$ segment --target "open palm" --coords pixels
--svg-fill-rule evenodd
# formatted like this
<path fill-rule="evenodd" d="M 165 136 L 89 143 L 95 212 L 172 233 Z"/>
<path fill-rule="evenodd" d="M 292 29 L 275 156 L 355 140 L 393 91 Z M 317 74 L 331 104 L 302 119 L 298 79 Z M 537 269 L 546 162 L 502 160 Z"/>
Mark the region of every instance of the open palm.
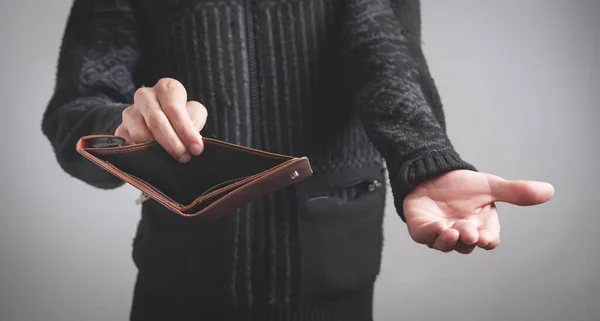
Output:
<path fill-rule="evenodd" d="M 537 205 L 548 201 L 553 197 L 554 189 L 549 183 L 532 181 L 508 180 L 489 174 L 465 170 L 458 170 L 450 172 L 421 184 L 414 189 L 405 199 L 403 205 L 405 217 L 410 235 L 417 242 L 444 252 L 455 251 L 465 254 L 471 253 L 477 247 L 489 250 L 493 249 L 498 245 L 500 238 L 500 225 L 495 202 L 504 202 L 521 206 Z"/>

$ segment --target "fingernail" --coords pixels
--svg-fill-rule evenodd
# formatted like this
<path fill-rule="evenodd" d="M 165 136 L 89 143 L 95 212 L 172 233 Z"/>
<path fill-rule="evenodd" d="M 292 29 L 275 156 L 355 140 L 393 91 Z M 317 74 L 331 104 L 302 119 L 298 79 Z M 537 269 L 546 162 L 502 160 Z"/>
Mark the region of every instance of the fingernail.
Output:
<path fill-rule="evenodd" d="M 190 147 L 190 152 L 194 155 L 199 155 L 201 153 L 202 149 L 201 145 L 197 143 L 192 143 Z"/>
<path fill-rule="evenodd" d="M 192 157 L 192 155 L 188 153 L 186 153 L 180 157 L 179 161 L 183 163 L 186 163 L 190 161 Z"/>

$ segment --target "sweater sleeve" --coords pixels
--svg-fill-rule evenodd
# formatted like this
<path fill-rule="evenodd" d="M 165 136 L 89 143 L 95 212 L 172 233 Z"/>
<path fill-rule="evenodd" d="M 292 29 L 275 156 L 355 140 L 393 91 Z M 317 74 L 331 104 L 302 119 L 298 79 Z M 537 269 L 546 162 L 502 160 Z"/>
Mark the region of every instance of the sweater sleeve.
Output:
<path fill-rule="evenodd" d="M 139 51 L 138 30 L 132 8 L 127 0 L 75 0 L 69 14 L 60 49 L 54 91 L 44 113 L 42 123 L 42 131 L 51 144 L 57 160 L 62 169 L 72 176 L 98 188 L 109 189 L 121 186 L 123 182 L 82 157 L 75 150 L 77 140 L 82 136 L 92 134 L 113 134 L 121 121 L 122 111 L 132 103 L 135 87 L 133 77 L 138 63 Z"/>
<path fill-rule="evenodd" d="M 421 48 L 420 3 L 415 0 L 349 0 L 345 9 L 342 36 L 343 49 L 342 60 L 350 92 L 356 93 L 353 103 L 369 138 L 385 159 L 389 172 L 392 191 L 397 211 L 404 222 L 403 201 L 415 186 L 429 179 L 453 170 L 463 169 L 476 170 L 472 165 L 463 160 L 448 138 L 442 105 Z"/>

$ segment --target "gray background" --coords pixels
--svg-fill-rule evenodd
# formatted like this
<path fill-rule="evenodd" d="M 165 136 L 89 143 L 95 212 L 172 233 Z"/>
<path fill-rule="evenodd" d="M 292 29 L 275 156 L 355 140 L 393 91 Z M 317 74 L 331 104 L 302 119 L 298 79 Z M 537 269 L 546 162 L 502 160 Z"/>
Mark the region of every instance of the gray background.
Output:
<path fill-rule="evenodd" d="M 600 1 L 549 0 L 461 1 L 423 0 L 424 48 L 445 103 L 450 135 L 461 154 L 480 169 L 508 178 L 548 180 L 556 186 L 556 199 L 539 207 L 519 208 L 500 204 L 503 244 L 494 252 L 478 251 L 469 256 L 439 253 L 412 242 L 390 202 L 387 213 L 385 256 L 375 298 L 376 320 L 600 320 L 600 266 L 597 234 L 600 218 L 596 205 L 600 183 L 598 165 L 600 128 L 597 102 L 600 98 Z M 2 184 L 0 234 L 0 321 L 127 320 L 135 271 L 130 258 L 130 247 L 139 209 L 133 204 L 138 192 L 127 186 L 113 191 L 99 191 L 61 172 L 40 129 L 41 114 L 51 93 L 59 43 L 70 4 L 68 0 L 29 0 L 0 2 L 0 39 L 2 44 L 0 94 L 2 99 L 0 180 Z"/>

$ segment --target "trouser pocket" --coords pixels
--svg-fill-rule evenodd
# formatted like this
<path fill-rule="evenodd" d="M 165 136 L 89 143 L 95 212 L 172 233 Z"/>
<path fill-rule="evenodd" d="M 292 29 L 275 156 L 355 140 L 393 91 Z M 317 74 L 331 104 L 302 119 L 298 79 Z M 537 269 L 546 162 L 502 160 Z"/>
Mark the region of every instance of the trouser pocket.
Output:
<path fill-rule="evenodd" d="M 338 295 L 343 292 L 358 290 L 373 285 L 380 269 L 383 234 L 382 228 L 386 194 L 384 175 L 380 168 L 367 168 L 346 173 L 339 173 L 309 180 L 298 188 L 301 194 L 299 213 L 300 251 L 301 257 L 300 286 L 301 297 L 308 300 Z"/>

